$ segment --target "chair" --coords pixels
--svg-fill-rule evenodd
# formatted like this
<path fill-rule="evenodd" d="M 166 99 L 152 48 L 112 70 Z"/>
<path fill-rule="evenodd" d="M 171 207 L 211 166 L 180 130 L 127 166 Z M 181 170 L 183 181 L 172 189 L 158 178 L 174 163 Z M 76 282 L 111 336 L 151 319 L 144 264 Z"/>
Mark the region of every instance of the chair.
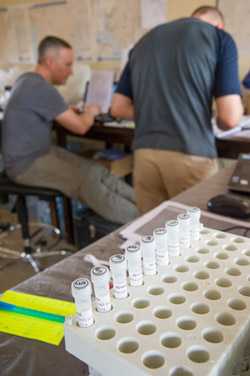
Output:
<path fill-rule="evenodd" d="M 47 257 L 51 255 L 65 255 L 65 250 L 62 250 L 50 252 L 41 252 L 32 247 L 31 242 L 32 237 L 30 233 L 28 212 L 26 202 L 26 197 L 31 196 L 35 196 L 42 200 L 48 201 L 50 204 L 52 224 L 56 226 L 57 230 L 56 233 L 60 236 L 59 223 L 59 218 L 56 198 L 60 196 L 63 200 L 66 238 L 70 243 L 74 244 L 73 220 L 72 211 L 71 200 L 68 198 L 61 192 L 57 190 L 48 188 L 31 186 L 19 184 L 12 181 L 7 177 L 5 173 L 0 174 L 0 192 L 9 195 L 16 195 L 16 203 L 15 205 L 19 224 L 20 224 L 23 243 L 23 250 L 20 254 L 18 251 L 10 251 L 15 252 L 16 256 L 28 261 L 36 272 L 40 271 L 39 263 L 36 259 L 38 258 Z"/>

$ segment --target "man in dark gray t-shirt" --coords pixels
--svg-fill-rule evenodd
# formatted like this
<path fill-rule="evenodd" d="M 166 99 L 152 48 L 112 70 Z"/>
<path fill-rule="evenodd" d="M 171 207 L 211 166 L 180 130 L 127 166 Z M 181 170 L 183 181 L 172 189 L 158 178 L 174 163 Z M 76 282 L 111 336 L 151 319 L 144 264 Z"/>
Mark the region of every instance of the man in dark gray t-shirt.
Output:
<path fill-rule="evenodd" d="M 238 74 L 237 53 L 235 43 L 230 35 L 223 30 L 223 17 L 217 8 L 206 6 L 197 9 L 191 17 L 174 21 L 158 26 L 142 37 L 131 51 L 128 62 L 121 76 L 112 105 L 112 114 L 117 117 L 135 119 L 135 130 L 134 147 L 135 153 L 134 180 L 137 206 L 141 212 L 145 212 L 209 176 L 217 170 L 216 149 L 211 123 L 212 101 L 214 97 L 219 126 L 225 129 L 234 127 L 240 119 L 242 112 Z"/>
<path fill-rule="evenodd" d="M 19 77 L 14 86 L 4 114 L 2 130 L 2 150 L 6 171 L 9 177 L 18 183 L 39 186 L 43 186 L 58 189 L 68 196 L 80 200 L 107 219 L 122 224 L 134 219 L 138 214 L 134 201 L 133 190 L 122 180 L 110 174 L 107 169 L 93 161 L 75 155 L 62 148 L 57 147 L 51 144 L 51 133 L 53 122 L 56 121 L 57 125 L 65 128 L 76 134 L 83 135 L 93 126 L 95 116 L 99 113 L 99 106 L 92 104 L 85 107 L 85 111 L 81 114 L 68 107 L 63 98 L 53 85 L 63 85 L 71 73 L 74 57 L 72 47 L 65 41 L 52 35 L 41 40 L 38 50 L 38 62 L 34 71 L 26 73 Z"/>

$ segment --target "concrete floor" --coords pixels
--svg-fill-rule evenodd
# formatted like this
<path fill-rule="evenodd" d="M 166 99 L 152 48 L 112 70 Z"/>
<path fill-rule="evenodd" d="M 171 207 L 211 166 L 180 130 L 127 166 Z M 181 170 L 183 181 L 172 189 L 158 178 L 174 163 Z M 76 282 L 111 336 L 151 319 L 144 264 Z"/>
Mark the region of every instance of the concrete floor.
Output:
<path fill-rule="evenodd" d="M 19 283 L 32 276 L 36 273 L 29 262 L 21 258 L 17 258 L 23 249 L 23 244 L 19 227 L 13 231 L 5 232 L 0 232 L 0 293 L 2 293 L 6 290 L 17 285 Z M 52 252 L 56 250 L 63 249 L 71 251 L 76 251 L 75 247 L 61 240 L 54 246 L 57 241 L 57 237 L 50 232 L 47 228 L 43 228 L 42 232 L 37 235 L 33 240 L 33 244 L 39 244 L 41 239 L 48 244 L 41 248 L 41 254 L 51 248 L 48 252 Z M 0 208 L 0 223 L 9 223 L 14 224 L 17 222 L 16 215 L 9 212 L 8 210 Z M 64 256 L 49 256 L 41 259 L 40 265 L 42 269 L 46 268 L 61 260 Z M 37 225 L 32 226 L 32 233 L 38 229 Z M 15 254 L 11 251 L 18 251 Z"/>

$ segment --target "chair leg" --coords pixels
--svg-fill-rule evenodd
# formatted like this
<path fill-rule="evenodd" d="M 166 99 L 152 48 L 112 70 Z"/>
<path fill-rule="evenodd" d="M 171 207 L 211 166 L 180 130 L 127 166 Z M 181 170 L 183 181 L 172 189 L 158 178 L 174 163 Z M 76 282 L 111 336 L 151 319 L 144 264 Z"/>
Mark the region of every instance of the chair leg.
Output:
<path fill-rule="evenodd" d="M 73 215 L 72 210 L 72 206 L 71 199 L 65 196 L 63 196 L 64 211 L 64 215 L 65 227 L 66 237 L 69 243 L 74 244 L 75 244 L 74 230 Z"/>
<path fill-rule="evenodd" d="M 33 250 L 31 246 L 31 238 L 29 230 L 28 219 L 28 212 L 26 204 L 26 200 L 24 196 L 20 194 L 17 199 L 16 206 L 17 214 L 19 223 L 21 224 L 21 228 L 22 238 L 24 242 L 24 252 L 28 254 L 31 254 Z"/>

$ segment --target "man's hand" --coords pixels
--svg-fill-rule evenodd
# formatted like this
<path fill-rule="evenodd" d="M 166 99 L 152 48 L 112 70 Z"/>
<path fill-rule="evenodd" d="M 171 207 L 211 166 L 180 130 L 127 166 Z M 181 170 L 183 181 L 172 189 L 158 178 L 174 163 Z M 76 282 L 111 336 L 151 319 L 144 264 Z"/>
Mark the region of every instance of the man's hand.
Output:
<path fill-rule="evenodd" d="M 101 109 L 99 105 L 95 104 L 88 104 L 90 105 L 86 105 L 84 109 L 84 112 L 89 114 L 93 116 L 94 117 L 100 113 L 101 111 Z"/>

